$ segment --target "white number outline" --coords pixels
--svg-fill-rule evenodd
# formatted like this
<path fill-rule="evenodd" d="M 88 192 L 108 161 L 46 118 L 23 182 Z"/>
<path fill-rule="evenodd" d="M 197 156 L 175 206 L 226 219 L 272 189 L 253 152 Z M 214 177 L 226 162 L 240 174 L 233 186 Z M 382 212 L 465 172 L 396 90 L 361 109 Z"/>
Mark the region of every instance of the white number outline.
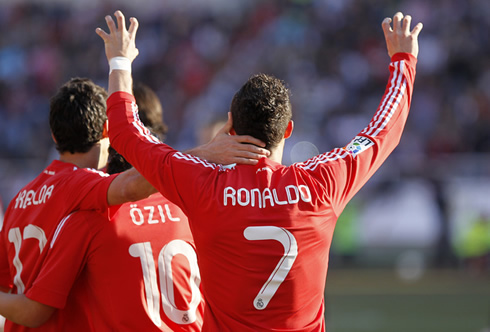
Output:
<path fill-rule="evenodd" d="M 13 260 L 13 264 L 16 270 L 16 274 L 14 278 L 13 282 L 17 289 L 17 294 L 23 294 L 25 290 L 25 285 L 21 278 L 21 274 L 23 269 L 23 265 L 19 257 L 23 239 L 24 240 L 31 239 L 37 239 L 39 242 L 39 247 L 41 254 L 47 242 L 47 237 L 46 239 L 45 233 L 42 228 L 31 224 L 28 224 L 24 229 L 22 237 L 20 227 L 10 228 L 8 235 L 9 242 L 13 244 L 15 251 L 15 255 Z"/>
<path fill-rule="evenodd" d="M 199 287 L 201 279 L 197 261 L 197 256 L 193 247 L 188 243 L 182 240 L 172 240 L 163 247 L 160 252 L 158 258 L 158 264 L 160 284 L 161 291 L 159 291 L 157 280 L 157 276 L 153 254 L 150 242 L 136 243 L 129 247 L 129 253 L 136 258 L 140 258 L 142 268 L 145 290 L 148 312 L 149 317 L 156 326 L 161 327 L 162 323 L 160 315 L 160 295 L 164 312 L 168 318 L 177 324 L 185 325 L 194 323 L 197 319 L 197 309 L 201 301 L 201 295 Z M 188 261 L 191 270 L 190 281 L 192 298 L 187 310 L 181 310 L 176 307 L 173 289 L 173 279 L 171 263 L 173 257 L 178 254 L 183 254 Z"/>
<path fill-rule="evenodd" d="M 267 280 L 258 293 L 253 302 L 254 307 L 258 310 L 264 310 L 268 305 L 271 299 L 287 276 L 293 265 L 298 253 L 297 241 L 292 233 L 282 227 L 270 226 L 249 226 L 244 231 L 244 237 L 248 240 L 254 241 L 257 240 L 274 240 L 280 242 L 285 250 L 283 255 Z"/>

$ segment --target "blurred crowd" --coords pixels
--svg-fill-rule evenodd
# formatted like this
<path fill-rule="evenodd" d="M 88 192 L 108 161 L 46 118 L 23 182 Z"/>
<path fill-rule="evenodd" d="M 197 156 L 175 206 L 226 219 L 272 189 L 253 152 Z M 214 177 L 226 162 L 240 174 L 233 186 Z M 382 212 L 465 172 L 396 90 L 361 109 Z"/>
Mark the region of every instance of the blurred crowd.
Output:
<path fill-rule="evenodd" d="M 367 124 L 376 109 L 385 87 L 389 62 L 381 26 L 382 19 L 399 11 L 412 15 L 414 24 L 421 21 L 425 25 L 420 37 L 420 52 L 411 114 L 401 143 L 394 153 L 396 170 L 387 170 L 391 175 L 416 176 L 438 181 L 444 172 L 428 162 L 453 154 L 483 156 L 490 153 L 490 2 L 486 0 L 372 0 L 251 0 L 229 1 L 167 0 L 119 4 L 115 2 L 45 3 L 12 2 L 0 4 L 0 139 L 0 169 L 6 170 L 0 176 L 4 190 L 26 183 L 30 178 L 16 174 L 33 160 L 47 163 L 52 147 L 48 123 L 49 99 L 62 83 L 75 76 L 88 77 L 106 87 L 108 68 L 101 41 L 94 31 L 96 27 L 106 28 L 104 16 L 120 9 L 128 16 L 135 16 L 141 22 L 136 41 L 140 54 L 133 64 L 134 77 L 152 87 L 160 96 L 169 128 L 167 143 L 178 149 L 187 149 L 199 143 L 200 131 L 214 121 L 224 119 L 233 94 L 251 74 L 262 72 L 273 74 L 287 82 L 292 92 L 295 132 L 287 144 L 284 162 L 288 164 L 303 158 L 306 150 L 323 152 L 345 144 Z M 437 187 L 434 192 L 434 207 L 445 208 L 437 200 Z M 490 175 L 490 169 L 478 169 L 485 176 Z"/>

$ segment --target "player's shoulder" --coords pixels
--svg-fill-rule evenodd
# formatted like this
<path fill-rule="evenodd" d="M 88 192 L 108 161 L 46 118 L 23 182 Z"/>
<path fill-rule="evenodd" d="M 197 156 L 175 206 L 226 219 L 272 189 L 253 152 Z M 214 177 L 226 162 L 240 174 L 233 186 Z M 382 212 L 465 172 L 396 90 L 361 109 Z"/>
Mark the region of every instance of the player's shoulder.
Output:
<path fill-rule="evenodd" d="M 209 162 L 206 160 L 199 157 L 182 152 L 174 150 L 170 147 L 168 155 L 172 157 L 171 159 L 179 162 L 180 163 L 187 164 L 195 166 L 199 166 L 203 168 L 202 169 L 210 171 L 215 170 L 227 170 L 226 166 Z"/>
<path fill-rule="evenodd" d="M 69 174 L 71 176 L 78 176 L 83 177 L 87 176 L 94 177 L 110 177 L 110 175 L 102 170 L 98 170 L 93 168 L 83 168 L 71 163 L 59 161 L 60 160 L 55 160 L 42 172 L 40 176 L 46 176 L 55 178 L 59 177 L 63 177 Z"/>
<path fill-rule="evenodd" d="M 66 216 L 60 221 L 58 228 L 62 228 L 67 227 L 78 229 L 82 234 L 84 229 L 90 229 L 94 230 L 99 228 L 104 227 L 109 219 L 107 213 L 99 212 L 95 210 L 77 210 Z"/>
<path fill-rule="evenodd" d="M 111 175 L 101 170 L 99 170 L 91 168 L 74 168 L 73 171 L 74 172 L 87 176 L 93 176 L 105 178 L 110 177 Z"/>
<path fill-rule="evenodd" d="M 97 233 L 108 225 L 108 216 L 93 210 L 78 210 L 67 215 L 60 220 L 53 235 L 50 246 L 52 247 L 62 239 L 68 239 L 67 242 L 75 236 L 81 237 L 87 240 L 92 238 L 92 235 Z"/>
<path fill-rule="evenodd" d="M 95 169 L 91 168 L 81 168 L 76 166 L 72 166 L 68 172 L 64 172 L 59 174 L 58 182 L 62 182 L 66 185 L 73 189 L 78 186 L 84 186 L 90 184 L 92 185 L 97 183 L 106 182 L 106 181 L 111 182 L 118 174 L 111 175 L 100 170 Z"/>
<path fill-rule="evenodd" d="M 296 170 L 300 170 L 310 172 L 327 167 L 333 167 L 348 160 L 351 161 L 356 152 L 350 151 L 348 147 L 343 147 L 341 148 L 334 148 L 333 150 L 315 156 L 305 161 L 301 162 L 297 162 L 291 165 L 290 168 Z"/>

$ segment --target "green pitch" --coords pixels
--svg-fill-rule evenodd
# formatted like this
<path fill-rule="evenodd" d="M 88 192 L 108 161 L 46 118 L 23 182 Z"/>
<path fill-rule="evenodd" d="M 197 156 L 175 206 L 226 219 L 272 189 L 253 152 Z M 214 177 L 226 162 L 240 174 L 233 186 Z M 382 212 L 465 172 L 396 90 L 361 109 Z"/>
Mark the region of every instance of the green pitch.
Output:
<path fill-rule="evenodd" d="M 358 269 L 337 271 L 333 268 L 329 273 L 326 291 L 326 318 L 327 332 L 485 332 L 490 332 L 490 274 L 483 277 L 472 277 L 461 271 L 427 271 L 418 281 L 401 281 L 393 271 L 379 270 L 368 270 Z"/>

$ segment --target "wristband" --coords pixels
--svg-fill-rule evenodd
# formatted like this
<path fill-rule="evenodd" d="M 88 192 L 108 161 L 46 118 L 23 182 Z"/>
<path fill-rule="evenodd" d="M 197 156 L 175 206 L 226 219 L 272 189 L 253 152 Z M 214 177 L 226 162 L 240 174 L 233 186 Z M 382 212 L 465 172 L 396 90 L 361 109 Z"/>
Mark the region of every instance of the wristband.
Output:
<path fill-rule="evenodd" d="M 128 58 L 120 56 L 110 58 L 109 62 L 110 70 L 109 74 L 111 74 L 113 70 L 120 70 L 129 71 L 131 74 L 131 62 Z"/>

